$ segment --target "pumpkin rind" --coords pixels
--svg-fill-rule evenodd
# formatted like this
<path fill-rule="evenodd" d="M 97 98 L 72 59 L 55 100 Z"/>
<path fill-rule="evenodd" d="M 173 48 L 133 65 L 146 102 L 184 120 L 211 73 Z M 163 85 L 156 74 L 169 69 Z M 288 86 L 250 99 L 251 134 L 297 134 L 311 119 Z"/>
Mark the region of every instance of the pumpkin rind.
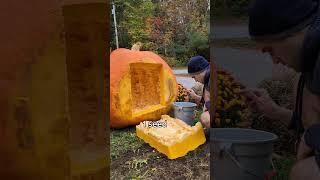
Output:
<path fill-rule="evenodd" d="M 149 51 L 133 51 L 128 49 L 120 48 L 112 52 L 110 56 L 110 126 L 113 128 L 120 128 L 132 125 L 136 125 L 145 120 L 159 120 L 163 114 L 167 114 L 171 108 L 171 104 L 176 100 L 178 87 L 175 76 L 172 70 L 162 58 L 154 53 Z"/>

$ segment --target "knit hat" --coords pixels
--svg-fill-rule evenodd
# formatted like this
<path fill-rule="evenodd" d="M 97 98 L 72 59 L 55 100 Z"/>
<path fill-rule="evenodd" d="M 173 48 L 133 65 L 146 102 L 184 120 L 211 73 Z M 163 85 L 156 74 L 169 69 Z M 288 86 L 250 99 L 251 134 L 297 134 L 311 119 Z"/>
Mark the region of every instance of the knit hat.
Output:
<path fill-rule="evenodd" d="M 298 32 L 302 30 L 309 25 L 315 16 L 318 9 L 318 0 L 256 0 L 251 5 L 249 9 L 249 32 L 252 38 L 256 40 L 271 39 L 278 39 L 285 38 L 293 33 Z"/>
<path fill-rule="evenodd" d="M 200 56 L 196 56 L 192 57 L 188 63 L 188 73 L 191 74 L 196 74 L 201 72 L 205 70 L 209 65 L 209 63 L 204 57 Z"/>

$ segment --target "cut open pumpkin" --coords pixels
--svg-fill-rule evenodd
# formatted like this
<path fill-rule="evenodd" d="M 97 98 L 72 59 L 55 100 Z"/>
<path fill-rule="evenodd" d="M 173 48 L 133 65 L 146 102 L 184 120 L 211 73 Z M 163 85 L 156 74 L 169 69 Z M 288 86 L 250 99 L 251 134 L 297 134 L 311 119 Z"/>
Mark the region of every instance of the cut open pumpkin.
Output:
<path fill-rule="evenodd" d="M 162 114 L 166 114 L 170 111 L 172 104 L 176 99 L 178 86 L 172 70 L 162 58 L 153 52 L 145 51 L 135 51 L 121 48 L 112 52 L 110 58 L 110 128 L 123 128 L 132 125 L 136 125 L 145 120 L 152 120 L 154 121 L 160 119 Z"/>

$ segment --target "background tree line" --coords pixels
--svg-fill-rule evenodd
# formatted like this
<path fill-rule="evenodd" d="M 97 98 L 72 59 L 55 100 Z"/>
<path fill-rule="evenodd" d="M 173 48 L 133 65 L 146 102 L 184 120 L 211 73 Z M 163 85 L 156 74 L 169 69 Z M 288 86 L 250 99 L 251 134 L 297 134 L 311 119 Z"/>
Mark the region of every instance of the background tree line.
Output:
<path fill-rule="evenodd" d="M 210 58 L 209 47 L 209 21 L 210 15 L 209 0 L 132 0 L 113 0 L 116 7 L 117 24 L 119 39 L 119 46 L 123 48 L 131 48 L 132 45 L 138 42 L 144 43 L 142 49 L 153 51 L 164 57 L 171 66 L 184 66 L 192 55 L 202 55 L 208 59 Z M 112 23 L 111 46 L 113 50 L 116 47 L 114 26 L 112 13 L 109 19 Z"/>
<path fill-rule="evenodd" d="M 247 10 L 251 0 L 212 0 L 212 2 L 211 2 L 213 7 L 212 9 L 216 18 L 246 18 L 247 16 Z"/>

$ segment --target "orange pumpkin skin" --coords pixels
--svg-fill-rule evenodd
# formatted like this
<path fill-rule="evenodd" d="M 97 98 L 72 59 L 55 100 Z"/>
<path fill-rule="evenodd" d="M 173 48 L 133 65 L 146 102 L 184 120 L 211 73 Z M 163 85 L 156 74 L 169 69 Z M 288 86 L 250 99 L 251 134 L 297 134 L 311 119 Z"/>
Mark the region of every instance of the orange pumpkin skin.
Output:
<path fill-rule="evenodd" d="M 110 124 L 111 128 L 122 128 L 132 125 L 136 125 L 145 120 L 159 120 L 163 114 L 167 114 L 171 108 L 172 103 L 176 100 L 178 87 L 177 82 L 172 70 L 168 65 L 161 57 L 154 53 L 149 51 L 134 51 L 127 49 L 121 48 L 113 51 L 110 55 Z"/>

